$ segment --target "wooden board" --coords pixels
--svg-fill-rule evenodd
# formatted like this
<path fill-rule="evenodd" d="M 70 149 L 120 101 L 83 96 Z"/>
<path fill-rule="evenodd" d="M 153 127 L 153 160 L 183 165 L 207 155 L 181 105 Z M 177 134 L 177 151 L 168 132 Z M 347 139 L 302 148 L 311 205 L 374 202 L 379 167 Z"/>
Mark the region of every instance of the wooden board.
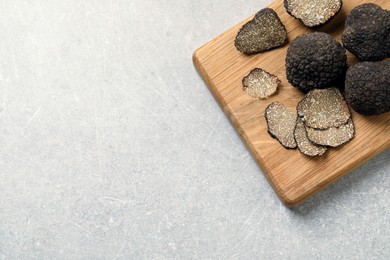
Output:
<path fill-rule="evenodd" d="M 260 54 L 248 56 L 237 51 L 233 42 L 238 30 L 244 23 L 253 18 L 252 16 L 195 51 L 193 58 L 195 66 L 216 99 L 264 172 L 267 178 L 282 201 L 288 206 L 293 206 L 301 202 L 373 157 L 390 147 L 390 112 L 379 116 L 362 116 L 354 112 L 352 114 L 356 128 L 356 134 L 353 140 L 338 149 L 330 149 L 324 156 L 316 158 L 310 158 L 301 154 L 298 150 L 288 150 L 284 148 L 274 139 L 269 136 L 264 115 L 264 111 L 267 105 L 274 101 L 278 101 L 295 110 L 297 103 L 304 95 L 294 88 L 287 82 L 285 72 L 285 57 L 288 45 Z M 266 100 L 260 100 L 249 97 L 242 89 L 242 78 L 248 74 L 254 67 L 260 67 L 279 77 L 282 81 L 277 94 Z M 269 6 L 275 10 L 288 30 L 289 43 L 300 34 L 314 31 L 307 28 L 299 21 L 287 14 L 283 6 L 283 0 L 277 0 Z M 361 0 L 344 1 L 342 10 L 331 22 L 316 30 L 329 33 L 340 40 L 346 16 L 353 7 L 366 2 Z M 390 0 L 371 0 L 386 9 L 390 9 Z M 348 52 L 348 64 L 356 63 L 356 58 Z"/>

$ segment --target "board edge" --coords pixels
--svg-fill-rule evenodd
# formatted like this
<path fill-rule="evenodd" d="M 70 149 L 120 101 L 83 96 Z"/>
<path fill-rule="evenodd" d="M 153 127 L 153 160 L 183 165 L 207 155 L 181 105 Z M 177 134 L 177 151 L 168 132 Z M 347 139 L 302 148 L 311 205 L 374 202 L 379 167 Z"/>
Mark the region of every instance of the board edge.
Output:
<path fill-rule="evenodd" d="M 208 75 L 205 70 L 200 60 L 200 53 L 204 47 L 206 47 L 210 42 L 195 50 L 192 56 L 193 63 L 195 68 L 216 101 L 229 121 L 233 128 L 239 136 L 241 140 L 247 148 L 252 156 L 256 163 L 263 172 L 266 179 L 273 189 L 278 198 L 282 201 L 283 204 L 289 207 L 294 207 L 297 203 L 301 202 L 295 198 L 289 198 L 286 192 L 281 189 L 276 181 L 273 181 L 269 172 L 269 169 L 264 165 L 266 165 L 260 157 L 256 156 L 255 149 L 251 148 L 251 144 L 246 141 L 246 139 L 240 131 L 240 126 L 236 127 L 234 124 L 234 116 L 226 110 L 226 104 L 224 104 L 222 99 L 219 95 L 217 91 L 214 90 L 213 84 L 210 80 Z"/>

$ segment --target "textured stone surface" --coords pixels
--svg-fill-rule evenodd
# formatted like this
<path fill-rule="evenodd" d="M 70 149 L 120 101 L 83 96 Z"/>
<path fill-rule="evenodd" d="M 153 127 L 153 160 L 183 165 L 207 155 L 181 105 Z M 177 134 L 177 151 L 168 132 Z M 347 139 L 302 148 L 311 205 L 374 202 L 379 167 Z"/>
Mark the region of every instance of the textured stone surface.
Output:
<path fill-rule="evenodd" d="M 56 0 L 19 1 L 3 0 L 0 11 L 0 161 L 0 259 L 118 259 L 141 258 L 177 259 L 194 258 L 274 259 L 279 258 L 302 259 L 390 259 L 389 164 L 390 151 L 384 152 L 296 209 L 287 209 L 281 204 L 244 146 L 194 69 L 191 60 L 192 51 L 201 45 L 265 6 L 270 1 L 152 1 L 96 1 Z"/>

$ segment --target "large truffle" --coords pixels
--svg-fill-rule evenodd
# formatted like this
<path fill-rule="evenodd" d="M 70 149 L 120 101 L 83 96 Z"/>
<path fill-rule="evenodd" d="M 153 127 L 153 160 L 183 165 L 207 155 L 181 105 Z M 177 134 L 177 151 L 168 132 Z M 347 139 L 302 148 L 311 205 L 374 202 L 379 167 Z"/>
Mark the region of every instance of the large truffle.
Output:
<path fill-rule="evenodd" d="M 245 77 L 243 79 L 243 85 L 244 89 L 248 94 L 249 96 L 262 99 L 265 99 L 274 94 L 277 90 L 278 86 L 281 82 L 277 76 L 271 74 L 264 70 L 259 68 L 255 68 Z"/>
<path fill-rule="evenodd" d="M 235 39 L 234 43 L 237 49 L 242 52 L 247 54 L 251 54 L 261 52 L 275 48 L 284 45 L 287 41 L 287 30 L 274 10 L 270 8 L 266 8 L 259 11 L 252 20 L 243 25 L 240 29 Z"/>
<path fill-rule="evenodd" d="M 345 84 L 345 92 L 346 100 L 351 107 L 357 112 L 364 115 L 378 115 L 390 111 L 390 60 L 383 60 L 385 61 L 373 62 L 364 62 L 358 63 L 350 67 L 347 72 Z"/>
<path fill-rule="evenodd" d="M 384 10 L 376 4 L 369 3 L 355 7 L 347 18 L 344 31 L 342 35 L 342 40 L 344 47 L 360 59 L 364 61 L 378 61 L 390 56 L 390 11 Z"/>
<path fill-rule="evenodd" d="M 309 0 L 284 0 L 284 5 L 288 13 L 294 17 L 301 20 L 305 25 L 309 27 L 313 27 L 321 25 L 326 23 L 338 13 L 342 6 L 342 0 L 323 0 L 319 1 Z"/>
<path fill-rule="evenodd" d="M 286 72 L 288 81 L 295 87 L 305 92 L 317 88 L 325 88 L 330 87 L 337 83 L 339 79 L 343 76 L 346 66 L 346 51 L 333 37 L 325 33 L 317 32 L 301 35 L 291 42 L 287 51 L 286 62 Z"/>

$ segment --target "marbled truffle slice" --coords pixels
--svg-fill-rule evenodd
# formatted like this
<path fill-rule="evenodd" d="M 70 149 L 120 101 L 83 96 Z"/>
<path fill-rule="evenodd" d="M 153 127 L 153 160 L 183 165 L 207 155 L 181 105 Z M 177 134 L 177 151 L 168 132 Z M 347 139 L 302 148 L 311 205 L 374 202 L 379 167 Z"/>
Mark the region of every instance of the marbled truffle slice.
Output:
<path fill-rule="evenodd" d="M 264 70 L 259 68 L 255 68 L 245 77 L 243 79 L 243 85 L 244 89 L 248 94 L 250 96 L 256 98 L 265 99 L 272 95 L 276 92 L 278 86 L 281 82 L 278 77 L 271 74 Z"/>
<path fill-rule="evenodd" d="M 355 131 L 354 126 L 352 119 L 349 119 L 347 123 L 342 125 L 338 127 L 331 127 L 327 129 L 314 129 L 306 126 L 307 135 L 308 139 L 314 143 L 320 145 L 334 147 L 338 147 L 347 142 L 351 140 L 354 136 Z"/>
<path fill-rule="evenodd" d="M 307 137 L 305 126 L 303 121 L 299 118 L 298 118 L 295 129 L 294 134 L 297 145 L 298 148 L 301 153 L 305 155 L 314 157 L 315 156 L 320 156 L 324 154 L 327 150 L 327 148 L 323 146 L 317 145 L 311 142 Z"/>
<path fill-rule="evenodd" d="M 294 136 L 294 131 L 296 123 L 297 117 L 296 113 L 292 111 L 288 108 L 282 104 L 278 102 L 273 102 L 266 108 L 265 113 L 265 117 L 267 122 L 269 134 L 274 138 L 276 138 L 284 147 L 293 149 L 297 147 Z"/>
<path fill-rule="evenodd" d="M 312 128 L 321 129 L 326 129 L 332 127 L 338 127 L 343 124 L 347 123 L 351 116 L 348 106 L 339 90 L 335 88 L 329 88 L 327 89 L 316 89 L 309 92 L 298 104 L 297 108 L 298 116 L 302 118 L 306 125 Z"/>
<path fill-rule="evenodd" d="M 309 27 L 313 27 L 318 26 L 324 24 L 334 17 L 340 10 L 342 6 L 342 0 L 284 0 L 284 5 L 288 13 L 294 17 L 302 21 L 305 25 Z"/>
<path fill-rule="evenodd" d="M 266 8 L 259 11 L 252 20 L 243 25 L 239 31 L 235 39 L 234 43 L 237 49 L 238 50 L 246 54 L 251 54 L 261 52 L 275 48 L 284 45 L 287 41 L 287 30 L 274 10 L 270 8 Z"/>

